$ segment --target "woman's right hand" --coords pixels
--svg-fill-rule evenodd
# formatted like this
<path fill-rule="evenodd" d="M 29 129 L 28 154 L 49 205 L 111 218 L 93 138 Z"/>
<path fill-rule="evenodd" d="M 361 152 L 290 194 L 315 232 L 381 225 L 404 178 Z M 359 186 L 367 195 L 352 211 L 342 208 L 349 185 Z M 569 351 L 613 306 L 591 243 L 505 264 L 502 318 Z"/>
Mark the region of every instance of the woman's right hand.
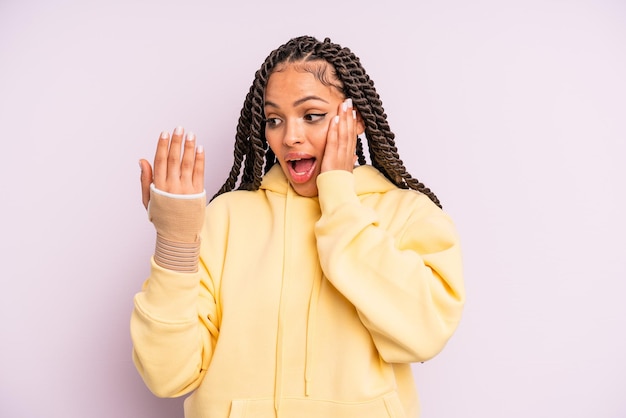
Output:
<path fill-rule="evenodd" d="M 158 142 L 154 160 L 154 174 L 152 167 L 146 159 L 140 159 L 142 199 L 143 205 L 147 209 L 150 198 L 150 185 L 154 182 L 155 187 L 162 191 L 174 194 L 193 194 L 202 193 L 204 189 L 204 172 L 205 156 L 202 146 L 196 147 L 195 135 L 188 132 L 185 138 L 183 127 L 177 127 L 171 135 L 167 132 L 162 132 Z"/>

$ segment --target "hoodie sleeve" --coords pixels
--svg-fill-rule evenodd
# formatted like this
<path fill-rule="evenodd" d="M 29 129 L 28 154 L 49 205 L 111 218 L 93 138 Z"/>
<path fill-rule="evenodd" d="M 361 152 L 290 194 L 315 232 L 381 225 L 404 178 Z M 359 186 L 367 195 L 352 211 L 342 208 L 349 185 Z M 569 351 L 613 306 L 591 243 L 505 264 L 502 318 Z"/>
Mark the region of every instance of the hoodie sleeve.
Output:
<path fill-rule="evenodd" d="M 401 208 L 391 213 L 383 214 L 361 202 L 355 191 L 353 174 L 346 171 L 331 171 L 318 176 L 319 197 L 322 215 L 316 226 L 316 237 L 321 266 L 327 278 L 355 307 L 364 325 L 368 330 L 382 358 L 389 363 L 405 363 L 428 360 L 441 351 L 459 323 L 464 302 L 464 290 L 459 242 L 455 228 L 449 217 L 425 196 L 412 191 L 395 189 L 386 193 L 385 199 L 393 199 L 386 207 Z"/>
<path fill-rule="evenodd" d="M 210 240 L 205 227 L 202 234 L 203 246 L 197 272 L 187 273 L 170 270 L 159 265 L 152 258 L 150 276 L 144 283 L 141 291 L 134 297 L 134 309 L 131 316 L 130 328 L 133 345 L 133 360 L 138 371 L 148 388 L 156 395 L 162 397 L 176 397 L 186 394 L 198 387 L 202 380 L 208 367 L 218 335 L 218 312 L 213 281 L 207 267 L 212 262 L 204 244 Z"/>
<path fill-rule="evenodd" d="M 135 296 L 135 305 L 131 318 L 131 335 L 133 343 L 133 360 L 138 371 L 148 388 L 156 395 L 162 397 L 175 397 L 183 395 L 195 389 L 200 383 L 211 359 L 214 342 L 217 337 L 217 329 L 211 320 L 215 317 L 215 303 L 205 281 L 199 279 L 199 274 L 180 273 L 164 269 L 152 261 L 152 270 L 150 278 L 144 283 L 143 290 Z"/>

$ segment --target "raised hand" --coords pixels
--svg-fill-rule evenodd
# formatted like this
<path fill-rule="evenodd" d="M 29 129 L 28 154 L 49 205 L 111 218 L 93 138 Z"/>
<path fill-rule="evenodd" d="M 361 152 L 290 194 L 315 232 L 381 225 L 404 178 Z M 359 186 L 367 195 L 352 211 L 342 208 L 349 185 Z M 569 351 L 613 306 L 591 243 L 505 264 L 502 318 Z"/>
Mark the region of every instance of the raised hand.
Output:
<path fill-rule="evenodd" d="M 205 156 L 202 146 L 196 147 L 195 135 L 190 132 L 185 136 L 183 127 L 177 127 L 171 135 L 167 132 L 162 132 L 158 142 L 154 160 L 154 174 L 152 167 L 146 159 L 140 159 L 142 199 L 143 205 L 147 208 L 150 197 L 150 184 L 154 182 L 155 187 L 162 191 L 174 194 L 192 194 L 201 193 L 204 189 L 204 172 Z"/>
<path fill-rule="evenodd" d="M 351 99 L 347 99 L 339 105 L 338 113 L 330 123 L 324 155 L 321 166 L 321 172 L 333 170 L 344 170 L 352 172 L 357 158 L 355 154 L 357 134 L 362 128 L 362 123 L 353 107 Z"/>

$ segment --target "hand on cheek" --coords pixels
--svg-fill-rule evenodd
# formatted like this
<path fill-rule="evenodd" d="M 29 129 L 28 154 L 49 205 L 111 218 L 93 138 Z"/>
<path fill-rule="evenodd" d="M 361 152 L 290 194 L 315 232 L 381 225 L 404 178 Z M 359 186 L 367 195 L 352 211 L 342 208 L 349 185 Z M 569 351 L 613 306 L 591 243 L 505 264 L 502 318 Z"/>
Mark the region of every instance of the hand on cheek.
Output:
<path fill-rule="evenodd" d="M 321 167 L 321 172 L 336 170 L 344 170 L 352 172 L 356 161 L 356 112 L 353 107 L 351 99 L 347 99 L 339 105 L 338 114 L 331 121 L 328 131 L 326 145 Z"/>

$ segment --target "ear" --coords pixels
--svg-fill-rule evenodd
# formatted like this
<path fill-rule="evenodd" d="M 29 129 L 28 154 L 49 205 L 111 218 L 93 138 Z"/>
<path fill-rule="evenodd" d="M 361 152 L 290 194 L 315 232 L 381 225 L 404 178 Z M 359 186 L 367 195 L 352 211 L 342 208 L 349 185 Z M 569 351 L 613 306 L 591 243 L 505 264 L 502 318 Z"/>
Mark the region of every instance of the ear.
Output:
<path fill-rule="evenodd" d="M 364 121 L 359 111 L 355 109 L 356 111 L 357 122 L 356 126 L 357 130 L 357 136 L 363 134 L 365 130 L 365 126 Z"/>

